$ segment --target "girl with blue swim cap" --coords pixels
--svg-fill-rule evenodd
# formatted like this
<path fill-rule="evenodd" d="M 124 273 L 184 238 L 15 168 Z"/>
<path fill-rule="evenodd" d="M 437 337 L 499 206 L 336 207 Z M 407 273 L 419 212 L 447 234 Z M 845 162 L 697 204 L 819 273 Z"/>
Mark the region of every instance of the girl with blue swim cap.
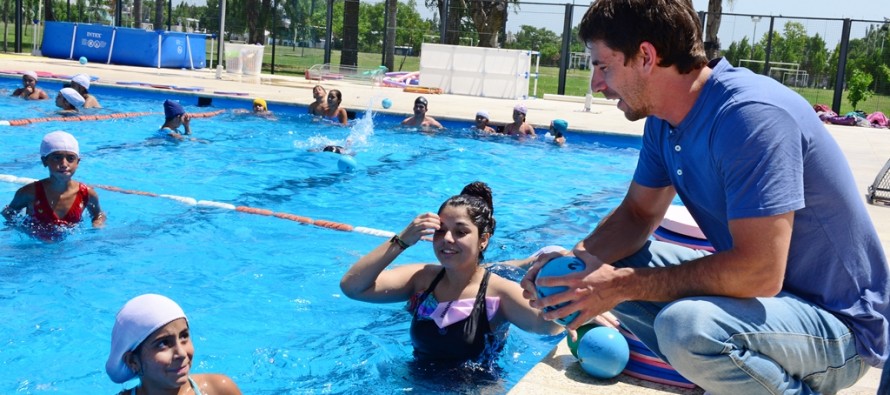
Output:
<path fill-rule="evenodd" d="M 518 284 L 490 272 L 480 265 L 495 228 L 490 188 L 482 182 L 475 182 L 466 186 L 460 195 L 452 196 L 441 205 L 437 213 L 424 213 L 417 216 L 404 230 L 358 260 L 341 279 L 341 290 L 350 298 L 375 303 L 409 302 L 407 308 L 412 317 L 410 333 L 416 359 L 427 360 L 466 361 L 487 357 L 486 351 L 503 344 L 510 323 L 525 331 L 551 335 L 560 332 L 561 326 L 543 319 L 540 311 L 531 308 L 522 296 L 522 290 Z M 432 245 L 439 264 L 409 264 L 387 269 L 404 250 L 412 246 L 425 236 L 433 236 Z"/>

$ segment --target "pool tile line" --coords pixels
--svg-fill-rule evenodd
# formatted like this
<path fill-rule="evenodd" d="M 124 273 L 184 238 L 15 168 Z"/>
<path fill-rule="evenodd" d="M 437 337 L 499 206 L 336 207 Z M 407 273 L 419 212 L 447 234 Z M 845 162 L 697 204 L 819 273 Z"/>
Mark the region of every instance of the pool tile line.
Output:
<path fill-rule="evenodd" d="M 394 232 L 367 227 L 355 226 L 339 222 L 321 219 L 315 219 L 285 212 L 277 212 L 267 209 L 245 206 L 238 206 L 228 203 L 206 200 L 199 200 L 191 197 L 166 194 L 159 194 L 144 191 L 125 189 L 113 185 L 91 185 L 96 188 L 119 193 L 169 199 L 181 203 L 192 206 L 230 210 L 248 214 L 274 217 L 323 228 L 347 232 L 353 232 L 382 237 L 393 237 Z M 19 184 L 28 184 L 38 181 L 37 179 L 0 174 L 0 181 Z M 429 241 L 427 237 L 423 240 Z"/>

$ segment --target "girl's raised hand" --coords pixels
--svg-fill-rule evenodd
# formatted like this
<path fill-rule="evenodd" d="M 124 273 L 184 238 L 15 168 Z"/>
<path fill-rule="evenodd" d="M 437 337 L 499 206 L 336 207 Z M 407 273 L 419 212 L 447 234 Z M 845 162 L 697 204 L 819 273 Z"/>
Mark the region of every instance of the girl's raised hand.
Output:
<path fill-rule="evenodd" d="M 440 228 L 440 220 L 438 215 L 434 213 L 429 212 L 421 214 L 414 218 L 410 224 L 403 230 L 399 236 L 400 239 L 409 245 L 413 245 L 423 237 L 430 235 Z"/>

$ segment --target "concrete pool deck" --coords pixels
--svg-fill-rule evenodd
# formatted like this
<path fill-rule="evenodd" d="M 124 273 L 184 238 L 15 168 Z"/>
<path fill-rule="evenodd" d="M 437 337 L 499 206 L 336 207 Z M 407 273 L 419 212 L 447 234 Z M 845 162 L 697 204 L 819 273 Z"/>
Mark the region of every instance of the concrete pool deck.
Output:
<path fill-rule="evenodd" d="M 270 102 L 293 103 L 307 105 L 312 101 L 311 88 L 318 83 L 298 77 L 272 75 L 244 76 L 222 73 L 222 79 L 217 79 L 214 70 L 196 70 L 160 69 L 98 64 L 79 65 L 76 61 L 19 55 L 1 54 L 0 71 L 36 70 L 65 75 L 84 73 L 99 77 L 96 85 L 115 85 L 119 82 L 133 82 L 205 88 L 201 95 L 213 95 L 213 91 L 245 93 L 245 109 L 251 108 L 248 99 L 260 97 Z M 525 376 L 509 393 L 513 395 L 539 394 L 545 391 L 550 395 L 586 393 L 607 394 L 702 394 L 700 389 L 690 390 L 660 385 L 622 375 L 612 380 L 594 380 L 583 372 L 563 341 Z M 523 101 L 528 109 L 528 120 L 540 131 L 544 131 L 552 118 L 567 119 L 571 131 L 604 132 L 637 136 L 642 134 L 643 122 L 628 122 L 612 101 L 595 100 L 590 112 L 583 111 L 583 100 L 548 96 L 544 99 L 534 99 Z M 890 130 L 828 125 L 828 129 L 841 146 L 850 164 L 859 190 L 863 195 L 890 156 Z M 364 110 L 373 104 L 375 111 L 406 115 L 411 113 L 414 99 L 420 94 L 403 92 L 399 89 L 379 87 L 344 81 L 323 81 L 326 89 L 339 89 L 343 94 L 343 105 L 349 109 Z M 479 109 L 489 111 L 493 123 L 505 123 L 511 121 L 512 108 L 519 101 L 450 95 L 425 94 L 429 101 L 429 115 L 441 119 L 471 121 Z M 890 207 L 866 205 L 886 251 L 890 251 Z M 875 395 L 881 371 L 871 369 L 855 386 L 839 393 L 843 395 Z M 50 79 L 42 78 L 38 85 L 53 95 L 61 86 Z M 383 98 L 391 99 L 394 105 L 386 111 L 379 106 Z"/>

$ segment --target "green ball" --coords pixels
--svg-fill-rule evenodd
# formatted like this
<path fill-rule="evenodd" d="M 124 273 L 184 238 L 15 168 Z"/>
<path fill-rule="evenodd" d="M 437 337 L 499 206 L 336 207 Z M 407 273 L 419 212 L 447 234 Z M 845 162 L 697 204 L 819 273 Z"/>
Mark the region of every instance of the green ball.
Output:
<path fill-rule="evenodd" d="M 589 323 L 581 326 L 577 331 L 577 341 L 572 341 L 570 336 L 566 338 L 568 345 L 573 356 L 578 357 L 577 352 L 578 344 L 585 334 L 590 330 L 601 325 L 594 323 Z"/>

